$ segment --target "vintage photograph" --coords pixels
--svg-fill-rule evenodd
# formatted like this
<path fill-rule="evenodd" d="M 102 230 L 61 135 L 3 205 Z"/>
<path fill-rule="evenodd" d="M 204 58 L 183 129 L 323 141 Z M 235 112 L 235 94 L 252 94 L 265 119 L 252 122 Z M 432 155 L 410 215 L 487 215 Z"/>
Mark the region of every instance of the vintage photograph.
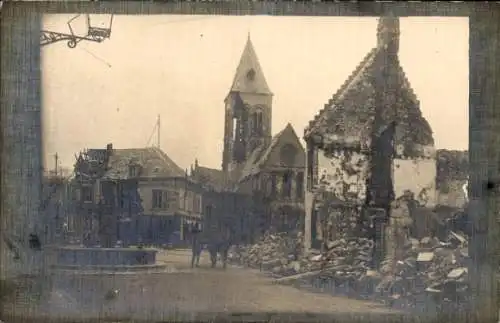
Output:
<path fill-rule="evenodd" d="M 397 313 L 431 318 L 443 311 L 466 311 L 470 292 L 468 285 L 468 242 L 472 234 L 468 219 L 469 141 L 469 22 L 467 17 L 351 17 L 79 14 L 45 14 L 40 35 L 43 167 L 40 193 L 42 209 L 38 215 L 40 234 L 32 240 L 45 245 L 44 269 L 48 278 L 27 294 L 19 295 L 15 306 L 21 308 L 27 299 L 36 312 L 58 317 L 102 317 L 159 320 L 175 316 L 181 320 L 201 319 L 201 313 L 244 313 L 277 312 L 392 315 Z M 12 258 L 22 262 L 30 258 L 16 254 L 16 229 L 10 235 Z M 12 228 L 23 224 L 12 218 Z"/>

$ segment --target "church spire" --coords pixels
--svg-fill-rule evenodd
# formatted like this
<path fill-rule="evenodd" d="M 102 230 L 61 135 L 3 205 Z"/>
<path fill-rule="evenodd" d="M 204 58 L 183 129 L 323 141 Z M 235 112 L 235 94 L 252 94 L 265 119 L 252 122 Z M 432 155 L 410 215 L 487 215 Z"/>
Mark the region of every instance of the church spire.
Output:
<path fill-rule="evenodd" d="M 254 48 L 253 44 L 251 40 L 250 33 L 248 33 L 247 41 L 239 62 L 231 88 L 230 92 L 250 93 L 263 94 L 272 94 L 267 83 Z"/>
<path fill-rule="evenodd" d="M 386 50 L 391 54 L 397 55 L 399 48 L 400 29 L 399 26 L 399 18 L 391 16 L 388 16 L 379 18 L 377 30 L 377 46 L 378 48 Z"/>

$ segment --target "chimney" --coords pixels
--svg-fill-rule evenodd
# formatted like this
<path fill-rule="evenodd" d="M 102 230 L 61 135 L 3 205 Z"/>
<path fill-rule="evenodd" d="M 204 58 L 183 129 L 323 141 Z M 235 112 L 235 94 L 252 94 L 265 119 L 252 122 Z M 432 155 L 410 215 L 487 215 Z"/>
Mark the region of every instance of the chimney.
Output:
<path fill-rule="evenodd" d="M 114 144 L 110 143 L 106 145 L 105 162 L 105 166 L 106 170 L 108 167 L 108 163 L 111 155 L 112 155 L 113 151 L 113 145 Z"/>
<path fill-rule="evenodd" d="M 397 55 L 399 49 L 400 27 L 399 20 L 397 17 L 389 16 L 381 17 L 379 19 L 377 30 L 377 46 L 387 51 L 389 55 Z"/>

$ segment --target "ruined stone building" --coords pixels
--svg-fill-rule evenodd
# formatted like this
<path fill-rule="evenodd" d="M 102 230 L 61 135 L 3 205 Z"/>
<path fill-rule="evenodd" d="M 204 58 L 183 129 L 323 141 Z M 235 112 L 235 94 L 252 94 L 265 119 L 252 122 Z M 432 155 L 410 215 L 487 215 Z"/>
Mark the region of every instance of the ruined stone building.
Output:
<path fill-rule="evenodd" d="M 321 227 L 314 201 L 314 194 L 319 189 L 330 193 L 342 204 L 352 205 L 353 217 L 358 215 L 363 206 L 369 205 L 388 210 L 391 201 L 401 196 L 409 189 L 422 204 L 432 207 L 436 202 L 435 182 L 436 174 L 436 166 L 433 134 L 429 124 L 422 115 L 417 97 L 411 87 L 398 58 L 399 40 L 399 20 L 395 18 L 381 18 L 378 23 L 376 47 L 370 50 L 345 82 L 319 112 L 305 129 L 304 138 L 307 144 L 307 174 L 306 241 L 313 242 L 320 239 Z M 336 221 L 349 221 L 345 219 Z"/>
<path fill-rule="evenodd" d="M 179 241 L 186 240 L 187 231 L 186 227 L 192 222 L 200 222 L 202 211 L 202 196 L 200 186 L 189 179 L 186 173 L 159 148 L 115 149 L 110 143 L 106 149 L 90 149 L 79 154 L 75 167 L 75 181 L 78 185 L 75 194 L 79 216 L 79 229 L 85 244 L 99 244 L 103 246 L 110 246 L 121 240 L 125 244 L 136 244 L 141 242 L 147 244 L 165 244 L 172 241 L 174 234 Z"/>
<path fill-rule="evenodd" d="M 273 223 L 271 213 L 274 217 L 275 225 L 283 228 L 296 226 L 303 219 L 303 192 L 305 157 L 305 152 L 296 133 L 290 124 L 273 136 L 272 131 L 272 112 L 273 94 L 268 85 L 249 35 L 235 74 L 233 82 L 225 99 L 225 116 L 222 161 L 221 170 L 202 167 L 196 162 L 191 176 L 212 191 L 230 191 L 253 197 L 251 205 L 254 214 L 259 213 L 261 229 L 265 229 Z"/>

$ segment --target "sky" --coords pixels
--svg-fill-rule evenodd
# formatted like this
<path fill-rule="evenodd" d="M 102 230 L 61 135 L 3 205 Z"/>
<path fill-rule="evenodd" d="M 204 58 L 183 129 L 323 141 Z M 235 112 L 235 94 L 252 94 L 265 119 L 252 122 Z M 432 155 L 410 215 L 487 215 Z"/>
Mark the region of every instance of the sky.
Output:
<path fill-rule="evenodd" d="M 59 155 L 59 166 L 71 168 L 74 163 L 76 153 L 85 148 L 105 148 L 106 144 L 113 143 L 114 148 L 139 148 L 157 144 L 156 133 L 152 136 L 158 113 L 161 117 L 160 147 L 182 168 L 190 168 L 196 157 L 202 166 L 221 168 L 224 121 L 224 99 L 227 94 L 249 33 L 267 81 L 274 95 L 273 101 L 272 132 L 277 133 L 290 122 L 300 138 L 305 127 L 338 89 L 376 42 L 377 17 L 284 17 L 260 16 L 114 15 L 111 38 L 101 43 L 81 42 L 72 50 L 63 41 L 42 47 L 42 95 L 45 169 L 54 169 L 54 153 Z M 469 35 L 468 18 L 432 17 L 412 17 L 400 19 L 401 36 L 399 56 L 404 70 L 419 100 L 422 113 L 433 129 L 436 149 L 468 149 L 468 113 Z M 57 15 L 44 16 L 43 29 L 68 33 L 67 21 L 76 15 Z M 72 22 L 74 33 L 81 34 L 86 17 L 82 15 Z M 107 26 L 109 16 L 90 15 L 93 25 Z"/>

